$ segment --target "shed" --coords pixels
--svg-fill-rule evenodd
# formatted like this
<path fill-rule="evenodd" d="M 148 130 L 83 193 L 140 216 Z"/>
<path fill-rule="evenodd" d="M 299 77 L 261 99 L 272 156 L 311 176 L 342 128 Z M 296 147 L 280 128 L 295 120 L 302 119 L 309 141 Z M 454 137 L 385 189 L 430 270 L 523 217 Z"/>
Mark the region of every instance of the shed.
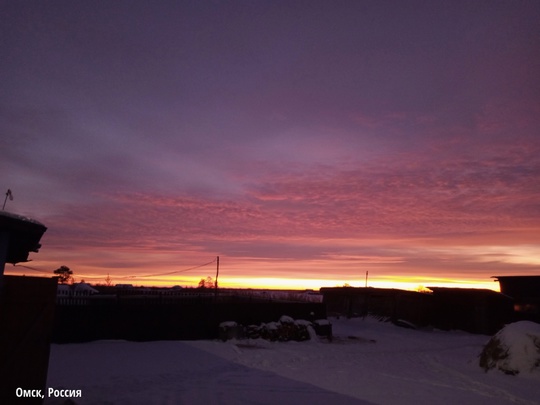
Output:
<path fill-rule="evenodd" d="M 527 275 L 523 276 L 494 276 L 495 280 L 499 282 L 501 292 L 513 298 L 515 315 L 518 320 L 528 320 L 535 321 L 540 323 L 540 275 Z"/>

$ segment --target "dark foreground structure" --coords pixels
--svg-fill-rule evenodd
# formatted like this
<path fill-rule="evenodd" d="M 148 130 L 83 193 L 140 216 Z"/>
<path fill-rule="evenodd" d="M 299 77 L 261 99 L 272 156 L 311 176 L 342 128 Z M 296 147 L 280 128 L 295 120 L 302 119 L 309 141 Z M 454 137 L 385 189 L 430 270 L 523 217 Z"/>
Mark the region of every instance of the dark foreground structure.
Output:
<path fill-rule="evenodd" d="M 320 288 L 323 295 L 323 302 L 327 307 L 328 315 L 358 316 L 373 315 L 386 318 L 397 324 L 414 327 L 423 327 L 430 326 L 446 330 L 457 329 L 480 334 L 493 334 L 513 319 L 513 300 L 509 297 L 491 290 L 430 287 L 431 293 L 424 293 L 395 289 L 362 288 L 346 287 L 336 287 L 334 288 Z"/>
<path fill-rule="evenodd" d="M 23 394 L 22 390 L 27 390 L 26 394 L 44 393 L 47 377 L 50 343 L 56 296 L 57 278 L 44 278 L 3 276 L 5 263 L 14 264 L 27 261 L 30 252 L 37 252 L 41 246 L 39 242 L 47 228 L 42 224 L 34 220 L 1 210 L 0 215 L 0 358 L 0 404 L 24 403 L 29 404 L 41 404 L 44 399 L 39 396 L 20 398 Z"/>
<path fill-rule="evenodd" d="M 42 402 L 42 398 L 18 398 L 16 389 L 39 390 L 44 394 L 46 385 L 52 329 L 54 314 L 57 282 L 56 278 L 4 276 L 4 282 L 2 298 L 0 304 L 0 378 L 2 389 L 0 395 L 0 403 L 4 404 L 21 403 L 30 404 Z"/>

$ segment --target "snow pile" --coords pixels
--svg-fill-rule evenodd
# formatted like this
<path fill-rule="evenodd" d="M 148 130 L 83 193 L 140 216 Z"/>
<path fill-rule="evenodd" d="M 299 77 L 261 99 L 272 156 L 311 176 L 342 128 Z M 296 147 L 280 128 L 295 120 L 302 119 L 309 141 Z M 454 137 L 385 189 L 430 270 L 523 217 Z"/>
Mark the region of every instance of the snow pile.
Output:
<path fill-rule="evenodd" d="M 536 369 L 540 370 L 540 324 L 527 321 L 522 321 L 507 325 L 491 338 L 485 346 L 480 356 L 479 365 L 486 370 L 494 369 L 498 369 L 507 374 L 514 375 L 524 372 L 532 372 Z"/>

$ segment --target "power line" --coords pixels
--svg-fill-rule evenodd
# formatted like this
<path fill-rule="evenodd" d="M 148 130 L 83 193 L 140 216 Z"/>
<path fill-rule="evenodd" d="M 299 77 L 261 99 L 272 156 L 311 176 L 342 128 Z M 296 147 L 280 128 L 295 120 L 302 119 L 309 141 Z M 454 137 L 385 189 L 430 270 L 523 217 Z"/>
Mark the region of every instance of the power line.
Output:
<path fill-rule="evenodd" d="M 55 272 L 48 270 L 42 270 L 34 268 L 30 266 L 16 264 L 12 267 L 23 268 L 34 271 L 47 274 L 52 274 Z M 83 275 L 85 274 L 77 274 L 77 277 L 92 279 L 100 279 L 103 277 L 87 276 Z"/>
<path fill-rule="evenodd" d="M 38 272 L 45 273 L 50 273 L 52 272 L 38 269 L 28 266 L 15 264 L 13 267 L 23 267 L 23 268 Z"/>
<path fill-rule="evenodd" d="M 170 275 L 174 274 L 181 273 L 200 268 L 215 263 L 217 259 L 213 259 L 212 261 L 202 264 L 198 265 L 188 268 L 174 271 L 162 273 L 155 273 L 143 275 L 136 275 L 120 277 L 118 278 L 122 279 L 128 279 L 139 278 L 154 277 Z M 14 267 L 22 267 L 34 271 L 49 274 L 51 273 L 51 271 L 47 271 L 34 268 L 29 266 L 21 265 L 14 265 Z M 77 277 L 83 278 L 94 279 L 100 279 L 103 277 L 87 276 L 83 275 L 85 274 L 77 274 Z"/>
<path fill-rule="evenodd" d="M 134 276 L 130 276 L 122 277 L 122 279 L 131 278 L 137 278 L 152 277 L 169 275 L 179 273 L 185 272 L 199 268 L 209 265 L 217 261 L 215 259 L 211 261 L 203 264 L 191 267 L 186 269 L 178 270 L 170 272 L 162 273 L 156 273 L 144 275 Z"/>

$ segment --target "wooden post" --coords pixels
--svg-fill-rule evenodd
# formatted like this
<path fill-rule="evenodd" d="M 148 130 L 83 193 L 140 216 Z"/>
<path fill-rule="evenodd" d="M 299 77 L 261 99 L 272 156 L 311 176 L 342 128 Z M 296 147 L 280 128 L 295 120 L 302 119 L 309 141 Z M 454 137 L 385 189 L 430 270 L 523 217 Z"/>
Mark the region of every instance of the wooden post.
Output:
<path fill-rule="evenodd" d="M 218 290 L 218 286 L 219 268 L 219 257 L 218 255 L 216 260 L 217 262 L 216 271 L 215 286 L 215 294 L 217 297 Z"/>
<path fill-rule="evenodd" d="M 8 231 L 0 230 L 0 301 L 1 303 L 3 292 L 3 280 L 4 274 L 5 264 L 7 257 L 8 248 L 10 236 Z"/>

